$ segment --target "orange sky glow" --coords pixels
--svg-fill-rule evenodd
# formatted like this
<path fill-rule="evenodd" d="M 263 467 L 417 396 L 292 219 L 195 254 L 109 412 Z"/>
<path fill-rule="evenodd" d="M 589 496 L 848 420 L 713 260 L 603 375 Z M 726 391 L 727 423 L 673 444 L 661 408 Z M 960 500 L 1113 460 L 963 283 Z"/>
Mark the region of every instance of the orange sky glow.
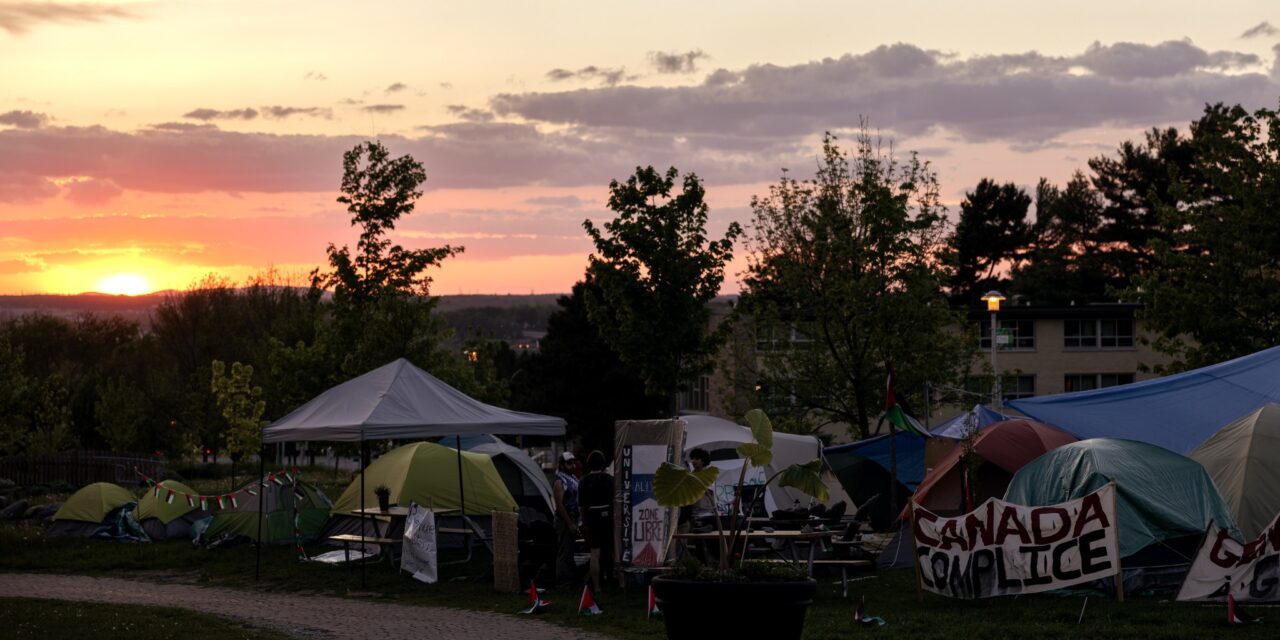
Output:
<path fill-rule="evenodd" d="M 1031 188 L 1041 176 L 1061 184 L 1093 158 L 1155 126 L 1187 126 L 1207 101 L 1274 107 L 1280 92 L 1280 65 L 1272 48 L 1280 42 L 1280 10 L 1264 0 L 1168 0 L 1158 11 L 1097 0 L 1035 3 L 995 0 L 951 3 L 911 0 L 886 5 L 800 0 L 783 13 L 764 0 L 689 3 L 659 0 L 618 31 L 619 5 L 573 1 L 461 3 L 391 0 L 371 6 L 333 0 L 178 2 L 151 0 L 0 2 L 0 294 L 98 292 L 127 295 L 186 287 L 213 273 L 239 283 L 269 269 L 301 286 L 332 243 L 353 245 L 358 235 L 337 197 L 342 152 L 371 137 L 424 163 L 429 181 L 414 213 L 401 221 L 392 237 L 409 248 L 460 244 L 466 251 L 433 272 L 435 294 L 567 292 L 582 275 L 591 248 L 581 222 L 607 219 L 608 181 L 625 178 L 637 165 L 675 166 L 705 178 L 713 234 L 750 219 L 750 202 L 786 171 L 797 178 L 812 174 L 824 130 L 848 140 L 864 117 L 899 157 L 916 150 L 938 173 L 953 218 L 963 194 L 985 176 Z M 739 254 L 724 289 L 735 292 L 745 262 Z"/>

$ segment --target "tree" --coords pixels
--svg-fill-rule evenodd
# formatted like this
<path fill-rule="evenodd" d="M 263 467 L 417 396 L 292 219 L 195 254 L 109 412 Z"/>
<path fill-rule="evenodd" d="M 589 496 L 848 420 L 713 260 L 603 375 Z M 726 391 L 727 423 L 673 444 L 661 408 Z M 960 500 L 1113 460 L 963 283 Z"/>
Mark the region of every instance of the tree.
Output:
<path fill-rule="evenodd" d="M 558 309 L 549 317 L 539 351 L 524 362 L 522 368 L 511 375 L 514 406 L 519 409 L 563 417 L 567 421 L 566 436 L 584 450 L 613 451 L 614 423 L 621 419 L 644 419 L 658 417 L 666 407 L 666 399 L 656 399 L 646 394 L 643 381 L 632 367 L 622 362 L 618 356 L 603 340 L 588 316 L 586 301 L 595 285 L 588 280 L 576 282 L 570 295 L 557 299 Z"/>
<path fill-rule="evenodd" d="M 951 278 L 951 297 L 953 304 L 968 305 L 976 303 L 983 293 L 992 289 L 1007 289 L 1009 279 L 1001 274 L 1001 269 L 1016 266 L 1016 262 L 1029 247 L 1032 240 L 1031 226 L 1026 222 L 1031 199 L 1022 189 L 1011 183 L 1000 185 L 984 177 L 972 192 L 968 192 L 961 204 L 961 214 L 954 233 L 949 242 L 956 268 Z"/>
<path fill-rule="evenodd" d="M 95 408 L 95 416 L 98 422 L 97 431 L 114 452 L 138 451 L 137 445 L 143 435 L 140 428 L 147 420 L 149 408 L 147 398 L 139 388 L 127 378 L 111 378 L 99 386 Z"/>
<path fill-rule="evenodd" d="M 1108 300 L 1108 287 L 1120 285 L 1120 281 L 1108 278 L 1104 262 L 1103 247 L 1098 234 L 1104 204 L 1083 173 L 1077 172 L 1063 189 L 1041 178 L 1036 191 L 1037 218 L 1034 227 L 1034 240 L 1025 255 L 1027 260 L 1014 269 L 1010 291 L 1028 298 L 1040 304 L 1082 304 Z"/>
<path fill-rule="evenodd" d="M 1157 269 L 1136 280 L 1129 293 L 1145 302 L 1141 314 L 1156 350 L 1173 356 L 1172 364 L 1156 369 L 1163 373 L 1205 366 L 1275 346 L 1280 340 L 1280 216 L 1276 215 L 1276 202 L 1280 202 L 1280 113 L 1266 108 L 1251 113 L 1239 106 L 1227 107 L 1220 104 L 1207 107 L 1202 117 L 1191 125 L 1189 143 L 1191 180 L 1175 172 L 1169 200 L 1156 202 L 1162 232 L 1153 242 Z"/>
<path fill-rule="evenodd" d="M 923 388 L 923 382 L 956 383 L 967 370 L 976 342 L 954 328 L 965 326 L 959 313 L 952 311 L 941 289 L 950 275 L 937 253 L 944 245 L 945 221 L 935 173 L 914 154 L 901 164 L 864 130 L 858 136 L 853 157 L 840 150 L 833 135 L 824 136 L 822 157 L 815 178 L 800 181 L 785 175 L 765 196 L 752 199 L 753 225 L 741 312 L 751 318 L 760 351 L 756 386 L 761 392 L 758 401 L 779 425 L 790 422 L 789 430 L 842 421 L 859 437 L 869 436 L 872 419 L 883 405 L 888 362 L 894 363 L 902 396 Z"/>
<path fill-rule="evenodd" d="M 365 142 L 344 154 L 340 202 L 347 205 L 353 224 L 363 228 L 354 255 L 345 245 L 340 249 L 331 244 L 328 248 L 329 272 L 312 271 L 312 297 L 318 299 L 324 290 L 332 288 L 332 321 L 322 339 L 327 340 L 327 350 L 336 360 L 336 374 L 344 378 L 363 373 L 403 356 L 426 368 L 443 360 L 437 350 L 445 335 L 442 323 L 431 314 L 437 300 L 431 298 L 429 269 L 464 249 L 460 247 L 405 249 L 386 237 L 402 216 L 412 213 L 426 175 L 422 165 L 408 155 L 393 159 L 381 142 Z"/>
<path fill-rule="evenodd" d="M 740 225 L 731 222 L 722 240 L 708 240 L 706 230 L 709 210 L 704 201 L 704 186 L 694 173 L 684 175 L 680 192 L 672 194 L 679 172 L 672 166 L 664 175 L 650 167 L 640 168 L 623 183 L 611 181 L 608 206 L 617 216 L 599 228 L 588 219 L 583 224 L 596 249 L 589 259 L 588 276 L 598 287 L 586 291 L 586 310 L 604 341 L 643 378 L 648 394 L 666 399 L 669 416 L 677 412 L 677 394 L 682 384 L 711 370 L 712 359 L 727 334 L 728 325 L 711 330 L 709 303 L 718 295 L 727 262 L 731 260 L 734 241 L 743 233 Z"/>
<path fill-rule="evenodd" d="M 224 447 L 233 462 L 238 462 L 245 457 L 259 452 L 261 448 L 261 428 L 267 424 L 261 419 L 267 404 L 262 398 L 262 389 L 251 384 L 253 367 L 236 362 L 231 365 L 230 375 L 227 375 L 226 366 L 222 361 L 214 360 L 211 366 L 211 390 L 227 427 L 224 433 Z"/>

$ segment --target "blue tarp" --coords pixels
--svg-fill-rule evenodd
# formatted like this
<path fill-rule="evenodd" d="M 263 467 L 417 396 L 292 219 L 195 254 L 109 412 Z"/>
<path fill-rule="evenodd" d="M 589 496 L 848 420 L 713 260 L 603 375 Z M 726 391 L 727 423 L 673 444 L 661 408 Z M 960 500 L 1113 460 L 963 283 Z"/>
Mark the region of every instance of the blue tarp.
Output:
<path fill-rule="evenodd" d="M 979 430 L 994 423 L 1010 419 L 1015 416 L 1007 416 L 990 409 L 983 405 L 975 405 L 970 411 L 962 413 L 938 425 L 930 430 L 931 435 L 956 440 L 964 439 L 966 427 L 966 421 L 972 416 L 976 417 L 976 424 Z"/>
<path fill-rule="evenodd" d="M 924 477 L 925 439 L 906 432 L 896 431 L 893 435 L 896 445 L 898 480 L 913 492 Z M 823 450 L 824 455 L 835 455 L 848 454 L 857 455 L 873 461 L 887 470 L 891 470 L 890 436 L 886 434 L 852 443 L 829 447 Z"/>
<path fill-rule="evenodd" d="M 1008 402 L 1011 406 L 1039 421 L 1056 426 L 1082 439 L 1102 437 L 1123 438 L 1150 443 L 1186 455 L 1225 425 L 1269 402 L 1280 402 L 1280 347 L 1273 348 L 1226 362 L 1178 374 L 1115 387 L 1079 392 L 1027 398 Z"/>

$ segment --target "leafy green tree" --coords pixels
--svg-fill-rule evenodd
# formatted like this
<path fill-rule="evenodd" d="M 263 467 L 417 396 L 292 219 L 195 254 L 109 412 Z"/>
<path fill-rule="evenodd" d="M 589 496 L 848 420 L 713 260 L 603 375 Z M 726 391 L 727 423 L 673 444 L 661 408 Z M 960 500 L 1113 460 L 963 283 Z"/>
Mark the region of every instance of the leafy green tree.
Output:
<path fill-rule="evenodd" d="M 95 408 L 98 433 L 113 451 L 125 452 L 138 450 L 138 445 L 143 437 L 142 428 L 148 419 L 149 409 L 147 397 L 133 382 L 126 378 L 111 378 L 99 386 Z"/>
<path fill-rule="evenodd" d="M 835 136 L 824 137 L 822 158 L 815 177 L 801 181 L 785 175 L 764 197 L 753 198 L 753 230 L 749 240 L 749 264 L 740 311 L 752 319 L 758 344 L 757 387 L 761 392 L 758 401 L 780 426 L 793 431 L 834 422 L 847 424 L 855 436 L 866 437 L 883 404 L 888 361 L 896 367 L 899 395 L 912 396 L 926 381 L 955 384 L 967 370 L 977 342 L 954 330 L 964 319 L 951 309 L 941 289 L 951 276 L 937 254 L 944 245 L 945 219 L 934 172 L 914 154 L 903 164 L 881 149 L 865 130 L 859 134 L 852 157 L 837 146 Z"/>
<path fill-rule="evenodd" d="M 1038 304 L 1060 304 L 1098 302 L 1109 299 L 1107 287 L 1121 285 L 1122 281 L 1108 278 L 1105 262 L 1104 248 L 1098 235 L 1104 203 L 1083 173 L 1077 172 L 1063 189 L 1042 179 L 1036 189 L 1036 204 L 1037 218 L 1034 227 L 1035 240 L 1025 254 L 1026 260 L 1013 270 L 1010 292 L 1025 296 Z"/>
<path fill-rule="evenodd" d="M 225 449 L 234 463 L 261 450 L 261 428 L 267 424 L 262 418 L 266 408 L 266 401 L 262 399 L 262 387 L 252 386 L 253 367 L 236 362 L 232 364 L 229 376 L 225 363 L 214 359 L 211 366 L 211 390 L 227 426 L 223 436 Z"/>
<path fill-rule="evenodd" d="M 594 284 L 586 280 L 575 283 L 571 295 L 557 299 L 559 308 L 549 317 L 539 351 L 531 356 L 510 376 L 514 406 L 519 409 L 563 417 L 566 421 L 567 437 L 583 450 L 613 451 L 614 422 L 621 419 L 646 419 L 658 417 L 665 410 L 667 399 L 646 395 L 643 381 L 632 367 L 622 362 L 618 355 L 602 339 L 599 332 L 588 316 L 586 301 Z"/>
<path fill-rule="evenodd" d="M 725 264 L 731 260 L 733 243 L 743 232 L 737 223 L 730 224 L 722 240 L 708 240 L 706 229 L 709 211 L 704 201 L 705 188 L 694 173 L 684 175 L 679 193 L 674 191 L 679 171 L 672 166 L 663 175 L 652 167 L 640 168 L 624 182 L 611 181 L 608 206 L 617 215 L 600 228 L 588 219 L 583 224 L 596 249 L 589 259 L 588 277 L 598 286 L 585 292 L 587 313 L 606 344 L 639 373 L 650 395 L 667 399 L 668 415 L 675 415 L 680 386 L 711 369 L 715 353 L 727 335 L 728 325 L 711 330 L 709 303 L 716 297 L 724 279 Z"/>
<path fill-rule="evenodd" d="M 1156 202 L 1163 235 L 1153 241 L 1157 269 L 1138 279 L 1129 293 L 1146 303 L 1140 315 L 1153 335 L 1154 348 L 1173 357 L 1171 365 L 1157 368 L 1161 373 L 1195 368 L 1256 352 L 1280 344 L 1280 216 L 1276 216 L 1276 203 L 1280 201 L 1280 114 L 1270 108 L 1249 112 L 1241 106 L 1209 105 L 1199 120 L 1191 124 L 1189 142 L 1191 180 L 1175 173 L 1169 200 Z"/>
<path fill-rule="evenodd" d="M 460 247 L 406 249 L 386 237 L 401 217 L 413 211 L 426 175 L 422 165 L 408 155 L 393 159 L 381 142 L 365 142 L 344 154 L 340 202 L 347 205 L 353 223 L 363 229 L 355 250 L 328 246 L 329 272 L 312 272 L 312 296 L 318 298 L 323 290 L 332 289 L 332 321 L 323 339 L 328 341 L 326 348 L 337 361 L 337 374 L 343 378 L 363 373 L 403 356 L 427 368 L 444 360 L 438 348 L 445 336 L 443 324 L 431 313 L 437 301 L 431 297 L 429 269 L 464 250 Z"/>
<path fill-rule="evenodd" d="M 24 370 L 24 357 L 22 349 L 13 345 L 7 335 L 0 333 L 0 454 L 13 454 L 23 450 L 28 436 L 29 421 L 24 411 L 29 383 Z"/>
<path fill-rule="evenodd" d="M 1032 200 L 1024 191 L 1011 182 L 1002 185 L 985 178 L 962 200 L 959 221 L 949 242 L 955 266 L 951 279 L 951 297 L 953 304 L 967 305 L 976 304 L 982 294 L 992 289 L 1008 289 L 1008 279 L 1001 271 L 1013 267 L 1030 245 L 1033 239 L 1031 226 L 1026 219 Z"/>

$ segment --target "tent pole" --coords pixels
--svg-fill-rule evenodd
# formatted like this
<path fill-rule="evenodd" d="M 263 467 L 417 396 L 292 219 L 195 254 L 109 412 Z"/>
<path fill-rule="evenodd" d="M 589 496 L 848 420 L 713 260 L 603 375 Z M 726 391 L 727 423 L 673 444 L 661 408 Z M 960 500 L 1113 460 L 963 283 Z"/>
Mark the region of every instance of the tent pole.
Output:
<path fill-rule="evenodd" d="M 460 509 L 461 515 L 465 524 L 466 519 L 465 506 L 465 499 L 463 483 L 463 472 L 461 451 L 460 434 L 454 436 L 457 455 L 457 465 L 458 475 L 459 495 Z"/>
<path fill-rule="evenodd" d="M 261 480 L 265 475 L 265 456 L 267 449 L 266 444 L 260 444 L 259 458 L 260 458 L 259 473 L 258 502 L 257 543 L 255 569 L 255 581 L 260 580 L 260 575 L 262 548 L 262 522 L 264 509 L 263 505 L 265 498 L 261 484 Z"/>
<path fill-rule="evenodd" d="M 361 589 L 366 588 L 366 566 L 367 562 L 364 561 L 364 554 L 366 554 L 364 513 L 365 507 L 365 472 L 367 468 L 368 453 L 367 442 L 364 438 L 363 427 L 361 430 L 361 463 L 360 486 L 360 514 L 358 519 L 361 539 Z"/>

